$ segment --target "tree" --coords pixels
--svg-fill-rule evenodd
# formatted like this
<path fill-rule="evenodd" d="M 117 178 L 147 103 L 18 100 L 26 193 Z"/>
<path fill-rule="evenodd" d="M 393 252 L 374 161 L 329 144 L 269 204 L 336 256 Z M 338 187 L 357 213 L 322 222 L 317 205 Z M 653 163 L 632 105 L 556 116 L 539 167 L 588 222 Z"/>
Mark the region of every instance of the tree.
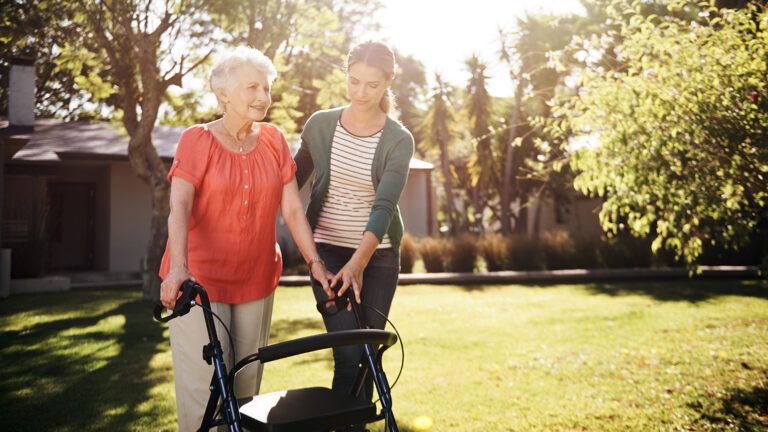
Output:
<path fill-rule="evenodd" d="M 95 75 L 95 59 L 82 59 L 75 64 L 76 70 L 72 70 L 67 59 L 59 50 L 72 38 L 70 29 L 62 23 L 73 20 L 77 12 L 76 5 L 66 2 L 21 0 L 0 3 L 0 84 L 0 113 L 7 112 L 8 97 L 7 93 L 10 62 L 15 57 L 35 58 L 36 72 L 36 116 L 41 117 L 57 117 L 67 119 L 97 115 L 97 104 L 92 95 L 78 86 L 78 82 Z"/>
<path fill-rule="evenodd" d="M 626 67 L 612 72 L 585 70 L 583 78 L 583 87 L 568 113 L 575 131 L 597 137 L 600 144 L 583 148 L 573 156 L 572 164 L 579 173 L 574 184 L 584 193 L 601 195 L 605 200 L 600 216 L 602 227 L 612 235 L 627 229 L 636 236 L 653 236 L 652 250 L 669 249 L 692 265 L 708 243 L 736 247 L 745 243 L 760 221 L 765 220 L 768 195 L 768 99 L 765 77 L 768 73 L 768 15 L 761 7 L 751 6 L 738 10 L 719 9 L 706 3 L 672 2 L 666 6 L 670 12 L 689 7 L 700 11 L 694 19 L 674 14 L 644 16 L 619 2 L 614 2 L 612 19 L 619 23 L 621 40 L 616 49 Z"/>
<path fill-rule="evenodd" d="M 431 99 L 432 104 L 425 116 L 420 128 L 425 140 L 422 143 L 423 148 L 437 150 L 439 154 L 445 194 L 444 205 L 444 216 L 448 231 L 452 234 L 456 234 L 456 217 L 454 205 L 454 196 L 452 182 L 453 177 L 450 164 L 451 158 L 448 151 L 449 145 L 453 138 L 453 125 L 456 121 L 450 104 L 451 89 L 449 85 L 445 83 L 439 74 L 435 74 L 435 85 Z"/>
<path fill-rule="evenodd" d="M 396 103 L 399 113 L 399 119 L 413 135 L 416 143 L 420 143 L 423 139 L 419 126 L 423 119 L 424 113 L 425 96 L 427 83 L 424 66 L 419 60 L 413 57 L 404 55 L 396 51 L 395 54 L 397 60 L 398 70 L 397 75 L 392 84 L 392 91 L 395 96 Z"/>
<path fill-rule="evenodd" d="M 212 22 L 202 11 L 202 4 L 196 1 L 170 0 L 162 5 L 157 2 L 148 0 L 140 2 L 105 2 L 85 1 L 73 24 L 79 25 L 78 37 L 70 40 L 63 50 L 103 59 L 98 82 L 83 83 L 92 94 L 107 86 L 109 95 L 106 99 L 122 116 L 122 123 L 129 137 L 128 156 L 132 169 L 150 188 L 152 195 L 152 216 L 150 238 L 146 259 L 147 273 L 143 290 L 146 298 L 159 299 L 159 279 L 156 275 L 164 249 L 167 236 L 167 221 L 170 185 L 166 179 L 167 169 L 153 144 L 151 135 L 167 90 L 172 85 L 181 86 L 181 79 L 206 60 L 212 51 L 198 51 L 195 47 L 211 47 L 216 45 Z M 186 50 L 174 50 L 175 45 L 184 43 Z"/>
<path fill-rule="evenodd" d="M 344 75 L 344 58 L 356 36 L 366 30 L 378 28 L 372 17 L 380 2 L 360 0 L 321 0 L 317 1 L 295 0 L 210 0 L 205 2 L 206 10 L 227 36 L 227 43 L 233 45 L 246 45 L 259 49 L 272 59 L 278 70 L 279 77 L 273 88 L 273 102 L 267 120 L 278 125 L 289 135 L 295 133 L 311 114 L 318 109 L 336 106 L 346 101 L 346 79 Z"/>
<path fill-rule="evenodd" d="M 469 161 L 469 170 L 471 177 L 471 199 L 474 209 L 474 217 L 476 230 L 482 230 L 483 224 L 483 213 L 498 182 L 496 174 L 498 171 L 494 170 L 494 156 L 492 146 L 492 131 L 491 127 L 492 99 L 487 90 L 486 83 L 488 77 L 486 73 L 486 66 L 477 55 L 473 55 L 464 62 L 470 75 L 466 90 L 468 99 L 467 103 L 468 123 L 473 145 L 475 150 Z"/>
<path fill-rule="evenodd" d="M 516 229 L 523 228 L 527 211 L 525 207 L 535 187 L 537 196 L 548 187 L 563 182 L 549 183 L 549 179 L 560 178 L 549 174 L 561 169 L 563 163 L 561 152 L 564 137 L 551 134 L 546 126 L 552 119 L 551 106 L 555 100 L 558 88 L 564 87 L 563 79 L 570 73 L 568 69 L 558 68 L 556 62 L 552 61 L 554 54 L 566 48 L 575 33 L 580 19 L 573 16 L 529 15 L 517 20 L 517 31 L 511 37 L 501 33 L 501 60 L 509 65 L 510 77 L 515 84 L 515 94 L 508 126 L 507 141 L 504 146 L 503 176 L 500 187 L 501 193 L 500 211 L 502 234 L 512 233 L 512 219 L 516 220 Z M 510 204 L 518 199 L 521 209 L 517 215 L 511 215 Z"/>

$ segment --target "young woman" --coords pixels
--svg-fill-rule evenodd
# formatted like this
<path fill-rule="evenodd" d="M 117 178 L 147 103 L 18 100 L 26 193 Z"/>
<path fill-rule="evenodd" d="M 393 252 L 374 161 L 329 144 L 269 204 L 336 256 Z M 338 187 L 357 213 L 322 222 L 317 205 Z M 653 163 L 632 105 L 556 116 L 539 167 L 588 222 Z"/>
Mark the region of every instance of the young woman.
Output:
<path fill-rule="evenodd" d="M 315 249 L 310 228 L 305 218 L 294 175 L 295 167 L 285 138 L 278 128 L 262 122 L 271 103 L 270 86 L 277 73 L 272 62 L 257 49 L 239 48 L 223 54 L 212 70 L 210 84 L 224 113 L 223 117 L 208 124 L 192 126 L 182 134 L 168 178 L 171 183 L 169 238 L 161 266 L 161 302 L 169 309 L 174 307 L 180 285 L 190 277 L 199 281 L 207 290 L 213 310 L 228 324 L 235 346 L 231 348 L 223 329 L 217 327 L 226 361 L 230 361 L 232 348 L 240 359 L 266 344 L 271 316 L 273 295 L 280 276 L 282 264 L 280 250 L 276 244 L 275 225 L 279 207 L 290 230 L 320 287 L 332 295 L 327 281 L 333 276 L 327 272 Z M 198 430 L 206 407 L 213 368 L 202 360 L 201 351 L 208 339 L 201 309 L 194 308 L 185 316 L 170 322 L 170 330 L 179 430 L 183 432 Z M 258 393 L 262 370 L 261 364 L 245 368 L 236 378 L 235 396 L 249 396 Z"/>
<path fill-rule="evenodd" d="M 301 148 L 294 157 L 297 167 L 297 180 L 300 188 L 314 171 L 314 177 L 307 215 L 320 256 L 330 272 L 337 273 L 330 284 L 341 282 L 340 295 L 350 288 L 354 290 L 356 301 L 376 308 L 388 314 L 399 276 L 399 247 L 403 232 L 403 224 L 399 212 L 398 203 L 408 175 L 410 161 L 414 151 L 414 142 L 410 132 L 388 115 L 391 107 L 390 85 L 394 76 L 395 60 L 393 52 L 383 43 L 367 42 L 356 46 L 349 52 L 347 63 L 348 106 L 314 113 L 303 127 Z M 348 392 L 354 382 L 363 348 L 353 346 L 333 349 L 335 362 L 333 388 Z M 357 328 L 351 312 L 343 311 L 324 319 L 327 330 L 334 331 Z M 365 308 L 368 324 L 373 328 L 384 329 L 386 319 Z M 326 300 L 326 294 L 320 285 L 312 282 L 316 301 Z M 366 383 L 365 396 L 369 401 L 372 396 L 372 382 L 370 378 Z"/>

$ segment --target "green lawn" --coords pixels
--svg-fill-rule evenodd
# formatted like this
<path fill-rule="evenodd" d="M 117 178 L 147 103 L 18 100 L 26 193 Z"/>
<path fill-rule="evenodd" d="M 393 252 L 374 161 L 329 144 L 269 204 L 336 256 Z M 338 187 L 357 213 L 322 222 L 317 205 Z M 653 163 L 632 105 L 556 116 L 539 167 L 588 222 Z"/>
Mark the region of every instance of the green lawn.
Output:
<path fill-rule="evenodd" d="M 666 283 L 633 283 L 539 286 L 406 286 L 399 289 L 391 316 L 406 341 L 406 366 L 392 396 L 402 431 L 413 431 L 412 420 L 425 415 L 434 419 L 433 431 L 485 431 L 768 430 L 768 284 L 756 281 L 679 281 Z M 0 303 L 0 431 L 43 430 L 174 430 L 175 422 L 171 365 L 166 328 L 150 320 L 151 305 L 140 300 L 138 292 L 101 291 L 12 297 Z M 272 325 L 273 342 L 323 331 L 307 288 L 279 288 Z M 264 391 L 330 382 L 332 363 L 328 351 L 267 364 Z M 392 380 L 401 359 L 398 349 L 387 353 L 385 365 Z"/>

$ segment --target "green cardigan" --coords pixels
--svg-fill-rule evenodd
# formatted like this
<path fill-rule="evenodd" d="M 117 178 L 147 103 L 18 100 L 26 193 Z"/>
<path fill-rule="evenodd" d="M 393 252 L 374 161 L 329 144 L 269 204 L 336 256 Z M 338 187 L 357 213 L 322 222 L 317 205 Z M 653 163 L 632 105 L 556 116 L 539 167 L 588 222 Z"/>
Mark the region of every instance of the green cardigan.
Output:
<path fill-rule="evenodd" d="M 376 194 L 365 231 L 371 231 L 380 242 L 387 233 L 393 246 L 398 251 L 403 232 L 403 223 L 399 212 L 398 203 L 407 179 L 410 161 L 414 152 L 414 139 L 408 130 L 388 116 L 375 152 L 371 168 L 372 181 Z M 316 112 L 307 120 L 301 135 L 301 147 L 294 157 L 297 167 L 296 178 L 300 189 L 314 171 L 315 175 L 312 185 L 310 200 L 307 210 L 307 218 L 313 230 L 316 226 L 318 217 L 329 186 L 331 149 L 336 126 L 344 107 Z"/>

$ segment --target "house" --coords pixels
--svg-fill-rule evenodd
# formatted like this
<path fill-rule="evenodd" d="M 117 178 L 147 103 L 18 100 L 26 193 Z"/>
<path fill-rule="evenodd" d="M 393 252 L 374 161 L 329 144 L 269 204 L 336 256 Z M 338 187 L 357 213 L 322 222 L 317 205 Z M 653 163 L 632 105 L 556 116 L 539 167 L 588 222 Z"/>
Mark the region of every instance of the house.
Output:
<path fill-rule="evenodd" d="M 34 119 L 34 65 L 17 65 L 12 68 L 8 119 L 0 119 L 0 140 L 5 151 L 4 163 L 0 165 L 2 184 L 0 188 L 1 219 L 0 246 L 11 249 L 12 277 L 25 277 L 62 272 L 138 272 L 149 241 L 151 208 L 150 188 L 132 172 L 127 156 L 128 139 L 117 126 L 104 122 L 74 121 L 70 122 L 48 119 Z M 427 235 L 434 227 L 435 213 L 432 209 L 431 164 L 413 159 L 413 170 L 404 192 L 401 208 L 407 229 L 413 229 L 416 235 Z M 170 163 L 183 128 L 159 126 L 153 132 L 153 141 L 161 158 Z M 279 224 L 278 233 L 284 247 L 289 248 L 287 228 Z"/>

